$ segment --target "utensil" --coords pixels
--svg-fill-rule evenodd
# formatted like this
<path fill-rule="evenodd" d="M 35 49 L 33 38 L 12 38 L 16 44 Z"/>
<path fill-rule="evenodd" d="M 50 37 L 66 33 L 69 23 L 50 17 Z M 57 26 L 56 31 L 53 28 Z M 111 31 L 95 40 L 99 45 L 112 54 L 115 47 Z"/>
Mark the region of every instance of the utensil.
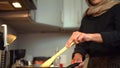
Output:
<path fill-rule="evenodd" d="M 50 66 L 55 59 L 68 49 L 65 45 L 63 48 L 50 58 L 41 65 L 40 67 L 50 67 Z M 73 43 L 75 42 L 71 43 L 70 47 L 74 45 L 76 43 Z"/>

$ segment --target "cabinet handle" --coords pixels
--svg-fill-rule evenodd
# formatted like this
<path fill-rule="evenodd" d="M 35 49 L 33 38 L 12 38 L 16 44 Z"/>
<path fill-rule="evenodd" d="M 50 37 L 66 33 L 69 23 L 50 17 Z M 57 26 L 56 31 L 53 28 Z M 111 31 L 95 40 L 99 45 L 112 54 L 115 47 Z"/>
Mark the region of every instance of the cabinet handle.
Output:
<path fill-rule="evenodd" d="M 62 9 L 61 14 L 61 21 L 63 25 L 64 22 L 64 13 Z"/>

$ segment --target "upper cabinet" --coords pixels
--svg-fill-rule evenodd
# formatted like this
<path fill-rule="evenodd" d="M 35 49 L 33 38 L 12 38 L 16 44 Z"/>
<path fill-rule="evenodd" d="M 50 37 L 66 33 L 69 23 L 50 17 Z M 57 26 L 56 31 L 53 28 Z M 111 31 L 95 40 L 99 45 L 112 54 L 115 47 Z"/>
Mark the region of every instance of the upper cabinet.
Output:
<path fill-rule="evenodd" d="M 76 28 L 80 26 L 81 16 L 82 16 L 81 11 L 81 0 L 63 0 L 63 28 Z"/>
<path fill-rule="evenodd" d="M 81 22 L 81 19 L 83 16 L 84 9 L 85 11 L 87 7 L 85 7 L 86 5 L 84 1 L 85 0 L 35 0 L 37 1 L 36 4 L 37 10 L 35 11 L 34 18 L 37 23 L 47 24 L 49 25 L 56 26 L 64 28 L 77 28 L 79 27 Z"/>
<path fill-rule="evenodd" d="M 62 8 L 62 0 L 37 0 L 37 2 L 36 7 L 37 7 L 35 20 L 36 20 L 37 23 L 41 23 L 55 26 L 59 26 L 62 27 L 61 19 L 62 11 L 61 12 Z"/>
<path fill-rule="evenodd" d="M 81 8 L 82 16 L 86 10 L 88 7 L 88 6 L 85 1 L 87 0 L 81 0 Z"/>

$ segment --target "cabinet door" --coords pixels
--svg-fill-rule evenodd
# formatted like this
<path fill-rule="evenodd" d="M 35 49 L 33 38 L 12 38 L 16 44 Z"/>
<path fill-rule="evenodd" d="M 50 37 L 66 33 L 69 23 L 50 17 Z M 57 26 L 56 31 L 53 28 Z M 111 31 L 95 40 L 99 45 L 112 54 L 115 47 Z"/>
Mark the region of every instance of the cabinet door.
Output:
<path fill-rule="evenodd" d="M 81 9 L 83 11 L 81 11 L 83 15 L 88 7 L 87 2 L 86 4 L 85 0 L 81 0 Z"/>
<path fill-rule="evenodd" d="M 66 28 L 78 28 L 80 26 L 81 16 L 81 0 L 64 0 L 63 5 L 64 5 L 63 8 L 64 15 L 63 13 L 64 17 L 63 15 L 64 18 L 63 19 L 63 27 Z"/>
<path fill-rule="evenodd" d="M 54 26 L 62 26 L 61 19 L 61 17 L 62 13 L 61 15 L 62 5 L 62 0 L 37 0 L 37 4 L 36 17 L 35 19 L 37 23 L 40 23 Z"/>

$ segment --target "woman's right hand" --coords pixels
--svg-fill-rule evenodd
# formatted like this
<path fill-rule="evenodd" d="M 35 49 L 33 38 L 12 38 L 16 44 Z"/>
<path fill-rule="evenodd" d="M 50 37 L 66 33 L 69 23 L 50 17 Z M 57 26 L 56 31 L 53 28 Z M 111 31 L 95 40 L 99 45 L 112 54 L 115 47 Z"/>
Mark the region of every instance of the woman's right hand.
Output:
<path fill-rule="evenodd" d="M 68 40 L 65 45 L 66 45 L 67 48 L 70 47 L 72 43 L 76 44 L 80 43 L 87 42 L 91 41 L 101 43 L 103 42 L 101 35 L 102 34 L 96 33 L 91 33 L 93 34 L 89 33 L 85 33 L 77 31 L 75 31 L 75 33 L 74 31 Z"/>
<path fill-rule="evenodd" d="M 82 60 L 82 55 L 78 53 L 75 53 L 73 58 L 72 59 L 71 64 L 77 63 L 81 63 L 79 65 L 74 68 L 82 68 L 84 64 L 84 62 Z"/>
<path fill-rule="evenodd" d="M 75 33 L 74 31 L 68 40 L 65 45 L 67 46 L 65 47 L 70 47 L 72 43 L 77 44 L 82 42 L 89 41 L 89 36 L 91 38 L 88 34 L 77 31 L 75 31 Z"/>

